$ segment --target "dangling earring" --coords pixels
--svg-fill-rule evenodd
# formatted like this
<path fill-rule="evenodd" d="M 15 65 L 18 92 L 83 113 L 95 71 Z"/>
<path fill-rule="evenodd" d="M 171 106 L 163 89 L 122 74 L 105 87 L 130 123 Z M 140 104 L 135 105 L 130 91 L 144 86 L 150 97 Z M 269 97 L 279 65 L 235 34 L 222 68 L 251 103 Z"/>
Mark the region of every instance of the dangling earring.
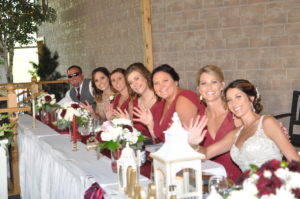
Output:
<path fill-rule="evenodd" d="M 253 112 L 256 112 L 254 106 L 252 102 L 251 104 L 251 108 Z"/>
<path fill-rule="evenodd" d="M 200 101 L 203 101 L 203 98 L 201 94 L 200 93 L 200 98 L 199 96 Z"/>

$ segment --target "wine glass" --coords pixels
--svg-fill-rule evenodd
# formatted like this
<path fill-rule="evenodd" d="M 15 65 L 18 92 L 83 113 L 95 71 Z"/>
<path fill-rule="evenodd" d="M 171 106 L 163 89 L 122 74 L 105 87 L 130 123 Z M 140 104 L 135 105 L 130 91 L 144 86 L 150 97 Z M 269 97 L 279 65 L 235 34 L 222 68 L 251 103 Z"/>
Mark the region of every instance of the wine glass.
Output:
<path fill-rule="evenodd" d="M 208 187 L 209 192 L 211 192 L 213 186 L 215 189 L 219 194 L 223 196 L 223 195 L 227 193 L 228 185 L 227 179 L 223 176 L 211 176 L 209 180 Z"/>

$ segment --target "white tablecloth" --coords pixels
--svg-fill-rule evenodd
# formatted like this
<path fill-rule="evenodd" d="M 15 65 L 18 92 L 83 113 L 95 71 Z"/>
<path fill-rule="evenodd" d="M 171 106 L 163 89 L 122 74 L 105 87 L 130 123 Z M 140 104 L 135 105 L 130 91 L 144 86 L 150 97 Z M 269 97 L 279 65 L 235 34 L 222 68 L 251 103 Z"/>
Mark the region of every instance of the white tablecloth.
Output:
<path fill-rule="evenodd" d="M 96 181 L 105 191 L 105 198 L 115 199 L 128 198 L 118 191 L 117 176 L 111 169 L 111 162 L 107 157 L 103 156 L 97 161 L 95 150 L 87 151 L 82 143 L 78 142 L 78 151 L 72 152 L 72 144 L 68 135 L 61 135 L 56 132 L 43 123 L 36 121 L 36 128 L 32 128 L 32 117 L 28 115 L 20 115 L 18 125 L 19 125 L 18 132 L 19 160 L 20 177 L 21 195 L 22 199 L 83 199 L 85 191 Z M 226 175 L 225 169 L 220 164 L 208 161 L 202 164 L 204 171 L 213 174 L 217 174 Z M 141 175 L 140 183 L 146 186 L 149 180 Z"/>
<path fill-rule="evenodd" d="M 105 198 L 126 198 L 123 194 L 110 192 L 117 187 L 117 175 L 112 172 L 110 161 L 107 157 L 103 156 L 97 160 L 95 151 L 87 151 L 82 143 L 78 142 L 78 151 L 73 152 L 71 143 L 68 135 L 61 135 L 37 120 L 36 128 L 32 129 L 32 120 L 31 116 L 25 115 L 21 115 L 19 119 L 19 133 L 18 133 L 20 181 L 22 199 L 82 199 L 86 190 L 90 187 L 92 183 L 97 182 L 107 193 Z M 140 182 L 149 180 L 141 176 Z"/>

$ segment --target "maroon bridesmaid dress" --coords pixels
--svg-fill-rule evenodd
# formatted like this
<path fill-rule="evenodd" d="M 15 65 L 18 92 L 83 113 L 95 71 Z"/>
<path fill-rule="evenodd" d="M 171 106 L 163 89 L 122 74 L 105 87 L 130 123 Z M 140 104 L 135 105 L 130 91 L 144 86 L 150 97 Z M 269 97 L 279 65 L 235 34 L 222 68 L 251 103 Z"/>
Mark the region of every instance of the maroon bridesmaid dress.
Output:
<path fill-rule="evenodd" d="M 202 144 L 202 145 L 206 147 L 220 140 L 228 133 L 235 128 L 234 123 L 233 116 L 231 112 L 228 112 L 228 113 L 220 127 L 217 132 L 214 140 L 208 132 Z M 212 159 L 210 160 L 212 160 L 219 163 L 223 165 L 227 173 L 227 177 L 232 180 L 235 181 L 242 173 L 238 166 L 233 162 L 230 156 L 230 152 L 227 152 Z"/>

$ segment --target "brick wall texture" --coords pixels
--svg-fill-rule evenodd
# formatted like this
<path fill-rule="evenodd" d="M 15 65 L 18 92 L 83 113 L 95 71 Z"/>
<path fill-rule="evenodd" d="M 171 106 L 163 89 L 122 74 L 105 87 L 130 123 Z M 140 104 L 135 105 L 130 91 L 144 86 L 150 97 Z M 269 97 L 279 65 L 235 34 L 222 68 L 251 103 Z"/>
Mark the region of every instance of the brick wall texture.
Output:
<path fill-rule="evenodd" d="M 60 71 L 65 73 L 68 66 L 75 64 L 83 67 L 86 76 L 90 76 L 92 70 L 97 67 L 102 66 L 112 69 L 119 67 L 126 67 L 130 64 L 136 61 L 142 62 L 144 54 L 143 50 L 142 23 L 140 4 L 140 0 L 132 0 L 128 1 L 118 0 L 53 0 L 48 1 L 50 6 L 56 9 L 57 13 L 57 21 L 53 24 L 45 24 L 40 28 L 39 36 L 44 38 L 45 43 L 53 51 L 57 51 L 59 55 Z"/>
<path fill-rule="evenodd" d="M 177 69 L 180 74 L 182 87 L 196 89 L 195 79 L 198 69 L 208 64 L 218 65 L 224 70 L 226 83 L 239 78 L 244 78 L 249 80 L 257 86 L 262 96 L 265 114 L 276 114 L 290 111 L 292 90 L 300 90 L 300 0 L 294 0 L 180 0 L 152 0 L 152 24 L 155 65 L 168 63 Z"/>
<path fill-rule="evenodd" d="M 196 90 L 196 74 L 200 67 L 210 64 L 218 65 L 224 70 L 226 83 L 238 78 L 245 78 L 257 85 L 263 98 L 264 114 L 276 114 L 290 111 L 292 90 L 300 90 L 300 0 L 151 0 L 151 6 L 154 59 L 155 66 L 166 63 L 174 67 L 179 73 L 181 78 L 180 85 L 185 88 Z M 61 57 L 62 68 L 74 63 L 89 67 L 89 72 L 96 66 L 114 67 L 118 66 L 125 67 L 133 61 L 143 61 L 143 48 L 142 31 L 139 0 L 77 0 L 72 3 L 68 0 L 54 0 L 49 3 L 56 8 L 59 14 L 57 23 L 53 25 L 45 25 L 40 34 L 45 36 L 46 43 L 53 49 L 57 50 Z"/>

